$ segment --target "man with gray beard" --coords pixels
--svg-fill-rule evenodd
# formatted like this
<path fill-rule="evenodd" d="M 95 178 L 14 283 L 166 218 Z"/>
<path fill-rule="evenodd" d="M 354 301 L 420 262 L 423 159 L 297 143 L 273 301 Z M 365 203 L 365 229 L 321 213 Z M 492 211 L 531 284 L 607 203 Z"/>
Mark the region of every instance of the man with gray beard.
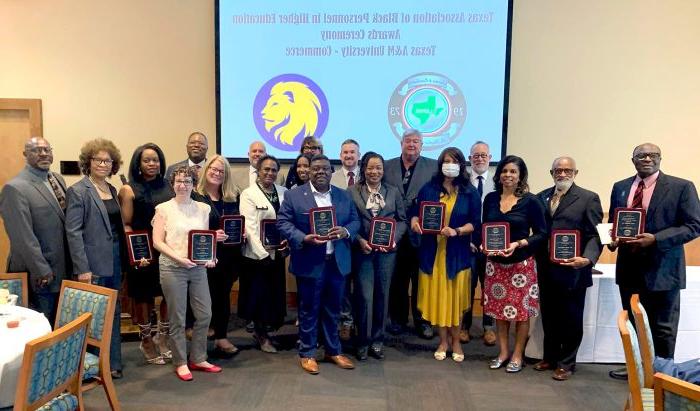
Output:
<path fill-rule="evenodd" d="M 550 173 L 554 181 L 554 186 L 540 192 L 538 196 L 545 206 L 547 226 L 550 234 L 554 230 L 579 230 L 580 255 L 560 262 L 550 261 L 551 240 L 548 247 L 538 251 L 537 262 L 541 310 L 544 334 L 544 359 L 534 366 L 536 371 L 554 370 L 552 378 L 562 381 L 569 379 L 575 370 L 577 352 L 583 336 L 583 317 L 586 289 L 592 285 L 592 269 L 601 254 L 602 248 L 596 227 L 602 221 L 603 213 L 600 200 L 597 194 L 576 185 L 574 181 L 578 173 L 574 159 L 569 157 L 560 157 L 554 160 Z"/>

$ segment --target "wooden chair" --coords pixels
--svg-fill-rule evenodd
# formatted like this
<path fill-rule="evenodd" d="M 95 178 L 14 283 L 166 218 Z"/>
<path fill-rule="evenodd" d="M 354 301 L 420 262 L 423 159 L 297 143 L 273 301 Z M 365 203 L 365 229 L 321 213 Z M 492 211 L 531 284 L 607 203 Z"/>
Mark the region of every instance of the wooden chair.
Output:
<path fill-rule="evenodd" d="M 634 328 L 629 320 L 627 310 L 622 310 L 618 317 L 618 326 L 623 345 L 628 375 L 629 394 L 625 406 L 625 410 L 639 411 L 650 410 L 654 410 L 654 390 L 642 387 L 642 383 L 644 376 L 637 336 Z"/>
<path fill-rule="evenodd" d="M 700 386 L 678 379 L 662 373 L 655 373 L 653 377 L 654 393 L 654 402 L 655 410 L 700 410 Z"/>
<path fill-rule="evenodd" d="M 85 380 L 92 379 L 81 387 L 83 392 L 92 389 L 98 385 L 102 385 L 112 410 L 121 410 L 112 379 L 110 365 L 110 344 L 113 319 L 118 291 L 113 289 L 79 282 L 63 280 L 61 288 L 55 324 L 56 329 L 82 314 L 88 312 L 94 314 L 88 332 L 87 345 L 99 349 L 99 355 L 95 355 L 89 352 L 85 355 L 83 376 Z"/>
<path fill-rule="evenodd" d="M 27 308 L 29 304 L 28 293 L 28 274 L 25 272 L 20 272 L 18 273 L 0 273 L 0 288 L 4 288 L 9 290 L 10 294 L 18 295 L 17 305 L 20 305 Z"/>
<path fill-rule="evenodd" d="M 631 308 L 635 322 L 640 350 L 644 376 L 643 383 L 643 387 L 648 388 L 653 388 L 654 378 L 654 364 L 655 351 L 648 318 L 646 311 L 640 302 L 638 294 L 633 294 L 630 300 Z"/>
<path fill-rule="evenodd" d="M 93 314 L 85 313 L 65 325 L 46 335 L 33 340 L 26 344 L 15 399 L 14 410 L 56 409 L 83 410 L 83 402 L 81 388 L 83 369 L 82 364 L 86 350 L 88 327 Z"/>

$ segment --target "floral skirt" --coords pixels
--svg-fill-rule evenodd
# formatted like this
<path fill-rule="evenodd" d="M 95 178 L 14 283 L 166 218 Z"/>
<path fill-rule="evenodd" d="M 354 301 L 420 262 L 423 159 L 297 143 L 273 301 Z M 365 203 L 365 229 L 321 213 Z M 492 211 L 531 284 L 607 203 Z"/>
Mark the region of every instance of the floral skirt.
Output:
<path fill-rule="evenodd" d="M 503 264 L 488 259 L 485 267 L 484 306 L 484 313 L 498 320 L 517 321 L 524 321 L 539 315 L 539 290 L 537 282 L 537 272 L 535 259 L 531 257 L 525 260 L 511 264 Z"/>

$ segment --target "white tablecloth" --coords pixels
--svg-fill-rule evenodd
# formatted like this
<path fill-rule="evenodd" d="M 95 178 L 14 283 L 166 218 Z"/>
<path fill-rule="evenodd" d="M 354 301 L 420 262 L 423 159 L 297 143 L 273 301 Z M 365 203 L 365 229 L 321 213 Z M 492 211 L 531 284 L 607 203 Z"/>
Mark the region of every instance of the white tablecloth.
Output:
<path fill-rule="evenodd" d="M 51 332 L 51 325 L 43 314 L 20 306 L 7 307 L 10 315 L 0 315 L 0 408 L 11 406 L 14 402 L 18 379 L 22 362 L 25 346 L 27 342 Z M 17 328 L 7 328 L 6 324 L 9 319 L 21 319 L 20 324 Z"/>
<path fill-rule="evenodd" d="M 619 290 L 615 282 L 615 264 L 599 264 L 595 266 L 604 275 L 593 275 L 593 286 L 588 288 L 585 301 L 584 320 L 584 333 L 582 343 L 577 356 L 577 363 L 625 363 L 625 358 L 617 324 L 617 317 L 622 308 L 620 300 Z M 675 353 L 675 361 L 679 362 L 700 357 L 700 266 L 687 266 L 687 288 L 681 291 L 681 311 Z M 533 358 L 542 358 L 543 334 L 541 318 L 531 319 L 530 339 L 526 347 L 525 356 Z"/>

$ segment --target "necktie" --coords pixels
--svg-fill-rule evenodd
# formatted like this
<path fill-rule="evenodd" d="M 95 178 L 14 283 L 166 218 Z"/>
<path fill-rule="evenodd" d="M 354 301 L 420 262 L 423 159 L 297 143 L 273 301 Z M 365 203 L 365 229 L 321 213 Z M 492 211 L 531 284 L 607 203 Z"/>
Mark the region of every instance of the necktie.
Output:
<path fill-rule="evenodd" d="M 50 172 L 48 175 L 48 181 L 53 191 L 59 205 L 64 212 L 66 209 L 66 199 L 65 194 L 59 184 L 55 177 Z"/>
<path fill-rule="evenodd" d="M 351 171 L 347 173 L 348 177 L 348 187 L 350 187 L 354 185 L 355 183 L 354 174 L 355 173 Z"/>
<path fill-rule="evenodd" d="M 561 192 L 555 191 L 554 195 L 552 197 L 550 205 L 550 209 L 551 215 L 554 215 L 559 204 L 561 196 Z"/>
<path fill-rule="evenodd" d="M 631 208 L 642 208 L 643 206 L 642 202 L 643 198 L 643 191 L 645 187 L 644 181 L 642 180 L 641 179 L 634 194 L 631 205 Z"/>
<path fill-rule="evenodd" d="M 483 195 L 483 181 L 484 177 L 482 176 L 478 176 L 477 178 L 478 182 L 477 189 L 480 199 Z"/>

